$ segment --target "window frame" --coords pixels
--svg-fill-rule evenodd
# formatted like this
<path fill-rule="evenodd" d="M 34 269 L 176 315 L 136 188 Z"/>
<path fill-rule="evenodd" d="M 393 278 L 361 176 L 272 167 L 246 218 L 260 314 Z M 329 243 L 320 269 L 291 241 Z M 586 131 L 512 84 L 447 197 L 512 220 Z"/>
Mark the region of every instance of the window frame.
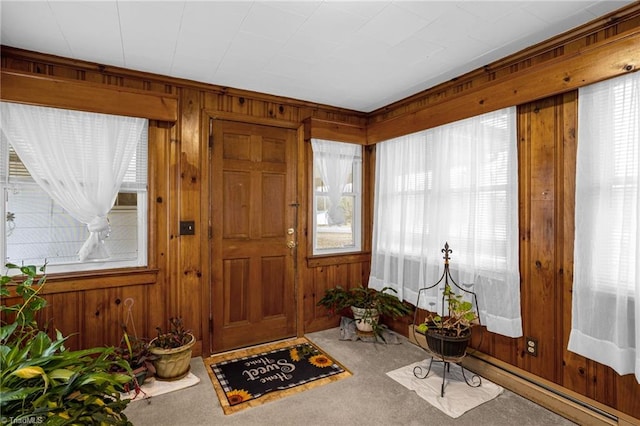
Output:
<path fill-rule="evenodd" d="M 359 155 L 354 158 L 352 176 L 351 192 L 343 192 L 341 197 L 353 197 L 354 201 L 354 205 L 352 215 L 352 231 L 354 246 L 335 248 L 317 248 L 318 227 L 317 206 L 318 197 L 324 196 L 328 196 L 328 193 L 323 191 L 317 191 L 315 185 L 315 175 L 316 171 L 315 158 L 315 154 L 309 142 L 310 156 L 310 170 L 311 218 L 310 222 L 312 226 L 309 247 L 311 257 L 322 257 L 346 255 L 363 252 L 363 233 L 364 213 L 363 208 L 364 168 L 364 161 L 365 151 L 362 144 L 355 142 L 347 142 L 339 140 L 322 138 L 327 141 L 341 143 L 350 143 L 359 147 Z M 355 188 L 359 188 L 359 191 L 354 191 Z"/>
<path fill-rule="evenodd" d="M 138 155 L 142 154 L 141 159 L 146 162 L 146 176 L 144 184 L 129 184 L 123 183 L 119 193 L 131 193 L 136 194 L 136 206 L 119 206 L 115 203 L 109 214 L 136 210 L 136 248 L 137 254 L 136 259 L 93 260 L 70 262 L 48 263 L 46 258 L 41 262 L 46 264 L 47 274 L 80 274 L 94 272 L 99 273 L 106 270 L 113 270 L 148 269 L 150 257 L 149 235 L 151 219 L 151 213 L 149 209 L 150 183 L 150 132 L 151 123 L 148 119 L 144 129 L 146 143 L 145 152 L 141 153 L 138 148 L 132 162 L 139 164 Z M 18 174 L 10 183 L 11 173 L 10 167 L 11 161 L 9 153 L 14 151 L 7 140 L 3 136 L 0 141 L 0 151 L 3 162 L 0 166 L 0 191 L 3 197 L 0 207 L 0 217 L 5 218 L 8 212 L 7 206 L 9 197 L 8 193 L 14 186 L 25 187 L 31 186 L 42 191 L 29 175 L 23 165 Z M 7 262 L 7 219 L 1 221 L 0 227 L 3 237 L 0 243 L 0 257 L 3 261 L 2 266 Z M 50 201 L 55 202 L 44 192 L 42 195 Z M 34 263 L 30 261 L 26 263 Z"/>

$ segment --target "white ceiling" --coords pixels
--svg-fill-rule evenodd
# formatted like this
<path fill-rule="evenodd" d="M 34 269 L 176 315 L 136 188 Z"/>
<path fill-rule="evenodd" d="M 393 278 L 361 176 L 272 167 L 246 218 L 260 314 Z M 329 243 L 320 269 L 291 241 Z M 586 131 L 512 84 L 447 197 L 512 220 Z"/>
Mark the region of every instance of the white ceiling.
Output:
<path fill-rule="evenodd" d="M 226 1 L 1 1 L 1 44 L 71 58 L 276 95 L 368 112 L 426 89 L 583 24 L 633 2 L 629 0 L 515 1 Z"/>

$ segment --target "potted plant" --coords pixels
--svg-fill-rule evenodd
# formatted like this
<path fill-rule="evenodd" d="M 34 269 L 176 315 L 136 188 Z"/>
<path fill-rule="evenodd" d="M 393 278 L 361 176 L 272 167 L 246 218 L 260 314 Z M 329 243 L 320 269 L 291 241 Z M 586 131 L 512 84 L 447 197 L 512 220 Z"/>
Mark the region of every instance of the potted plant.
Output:
<path fill-rule="evenodd" d="M 119 346 L 114 349 L 114 358 L 126 361 L 131 372 L 132 377 L 131 381 L 123 386 L 124 392 L 134 391 L 137 396 L 141 391 L 140 387 L 148 379 L 155 375 L 155 367 L 152 362 L 158 358 L 151 351 L 147 340 L 128 333 L 126 328 L 123 324 L 123 336 Z M 126 371 L 120 370 L 115 367 L 114 372 L 126 373 Z"/>
<path fill-rule="evenodd" d="M 45 282 L 45 275 L 38 277 L 38 269 L 34 266 L 21 266 L 6 264 L 7 270 L 18 269 L 23 275 L 16 279 L 8 274 L 0 276 L 0 295 L 3 301 L 1 306 L 2 320 L 0 330 L 0 408 L 2 423 L 23 424 L 105 424 L 131 425 L 123 411 L 129 401 L 122 398 L 118 389 L 132 378 L 127 374 L 110 373 L 114 369 L 127 370 L 127 363 L 113 358 L 114 347 L 98 347 L 75 351 L 68 350 L 64 346 L 67 339 L 58 330 L 53 340 L 37 322 L 38 313 L 46 306 L 46 300 L 39 294 Z M 4 301 L 16 296 L 22 300 L 12 305 L 5 305 Z M 39 271 L 44 272 L 44 266 Z"/>
<path fill-rule="evenodd" d="M 396 293 L 395 289 L 387 286 L 380 291 L 371 288 L 360 286 L 347 289 L 337 285 L 335 288 L 327 289 L 323 297 L 316 305 L 323 306 L 329 310 L 329 314 L 333 314 L 346 308 L 350 308 L 353 314 L 356 324 L 357 329 L 362 333 L 367 334 L 373 334 L 377 337 L 382 338 L 382 329 L 379 324 L 379 319 L 380 315 L 392 318 L 398 318 L 411 313 L 411 308 L 405 304 L 393 294 L 386 292 L 389 291 Z"/>
<path fill-rule="evenodd" d="M 189 331 L 184 328 L 182 319 L 178 317 L 172 317 L 169 321 L 169 329 L 165 332 L 159 327 L 155 327 L 158 333 L 157 337 L 152 340 L 149 345 L 150 352 L 158 357 L 153 362 L 156 372 L 157 379 L 170 381 L 180 379 L 186 376 L 189 372 L 192 353 L 192 348 L 196 341 L 195 336 Z"/>
<path fill-rule="evenodd" d="M 432 313 L 426 318 L 424 323 L 420 324 L 415 330 L 426 335 L 427 345 L 431 351 L 445 358 L 459 358 L 464 356 L 471 337 L 472 328 L 478 318 L 472 302 L 463 300 L 463 295 L 457 294 L 452 290 L 451 286 L 447 283 L 444 288 L 443 293 L 443 299 L 446 305 L 446 315 L 442 316 L 437 314 Z"/>

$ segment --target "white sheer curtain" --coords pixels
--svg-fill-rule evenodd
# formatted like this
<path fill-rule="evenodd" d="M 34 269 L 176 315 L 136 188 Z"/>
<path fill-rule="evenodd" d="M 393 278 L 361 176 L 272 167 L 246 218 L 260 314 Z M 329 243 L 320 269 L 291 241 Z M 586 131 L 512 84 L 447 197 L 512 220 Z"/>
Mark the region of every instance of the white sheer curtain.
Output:
<path fill-rule="evenodd" d="M 576 175 L 574 270 L 572 325 L 568 347 L 569 350 L 611 367 L 621 375 L 635 373 L 636 380 L 640 383 L 640 353 L 637 349 L 640 342 L 640 246 L 640 218 L 638 201 L 640 197 L 640 176 L 638 172 L 640 160 L 640 72 L 585 87 L 579 90 L 579 116 Z"/>
<path fill-rule="evenodd" d="M 109 257 L 103 242 L 110 230 L 107 215 L 112 208 L 123 179 L 142 133 L 146 127 L 147 120 L 136 118 L 58 109 L 2 102 L 2 131 L 35 181 L 55 201 L 73 217 L 86 225 L 90 235 L 78 253 L 79 261 L 105 259 Z"/>
<path fill-rule="evenodd" d="M 453 251 L 451 258 L 451 270 L 459 284 L 473 284 L 473 290 L 477 293 L 482 323 L 491 331 L 513 337 L 522 336 L 520 307 L 516 111 L 513 107 L 377 144 L 372 263 L 369 285 L 374 288 L 392 286 L 403 300 L 416 304 L 418 289 L 434 284 L 443 272 L 442 248 L 447 241 Z M 439 299 L 435 288 L 422 307 L 433 310 Z"/>
<path fill-rule="evenodd" d="M 344 213 L 340 207 L 340 202 L 344 188 L 348 181 L 353 168 L 353 161 L 358 152 L 360 145 L 349 143 L 338 142 L 318 139 L 311 139 L 314 156 L 315 166 L 318 168 L 324 184 L 327 188 L 327 192 L 331 205 L 328 211 L 330 223 L 334 225 L 342 225 L 345 221 L 345 217 Z"/>

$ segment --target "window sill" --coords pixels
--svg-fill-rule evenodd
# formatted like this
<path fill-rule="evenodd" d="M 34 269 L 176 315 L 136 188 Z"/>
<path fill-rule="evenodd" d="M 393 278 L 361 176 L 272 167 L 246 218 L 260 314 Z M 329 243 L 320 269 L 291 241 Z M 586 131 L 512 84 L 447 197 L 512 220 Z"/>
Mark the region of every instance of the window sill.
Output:
<path fill-rule="evenodd" d="M 354 263 L 369 262 L 371 259 L 371 252 L 357 252 L 355 253 L 333 254 L 307 257 L 307 267 L 312 268 L 333 265 Z"/>
<path fill-rule="evenodd" d="M 158 269 L 138 268 L 124 268 L 119 269 L 92 271 L 77 273 L 69 273 L 47 274 L 46 283 L 41 294 L 49 294 L 122 287 L 138 285 L 144 285 L 155 284 L 157 281 Z"/>

